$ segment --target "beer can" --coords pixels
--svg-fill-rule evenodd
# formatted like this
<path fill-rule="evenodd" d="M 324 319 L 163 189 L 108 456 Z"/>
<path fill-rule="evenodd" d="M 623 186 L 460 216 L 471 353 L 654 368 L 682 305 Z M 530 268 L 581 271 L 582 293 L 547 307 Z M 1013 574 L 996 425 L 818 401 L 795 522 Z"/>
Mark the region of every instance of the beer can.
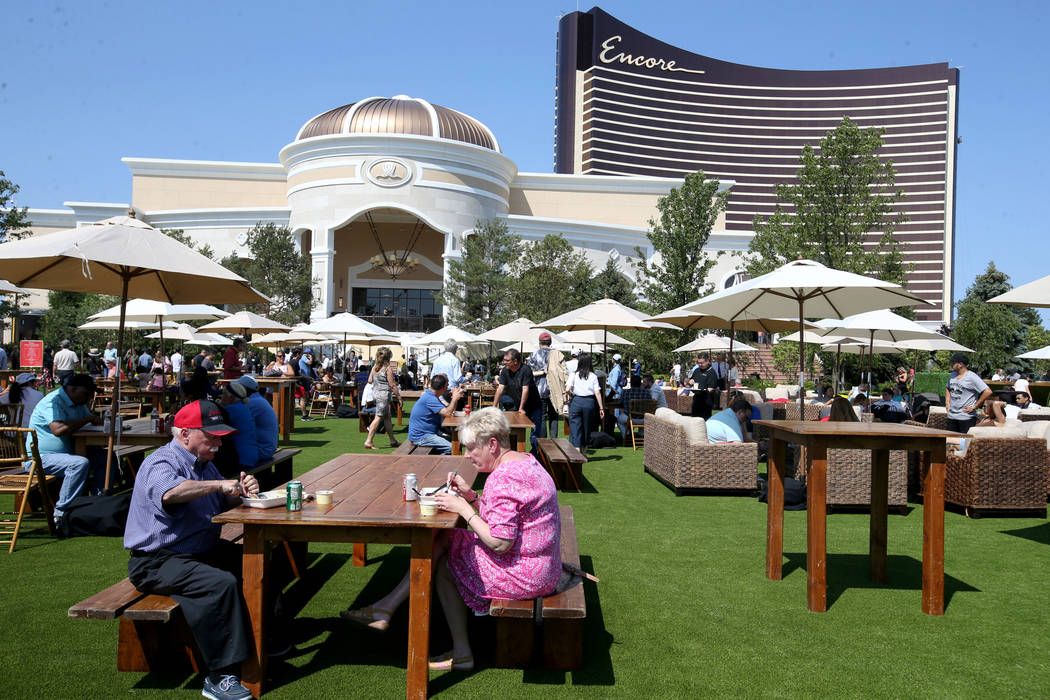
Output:
<path fill-rule="evenodd" d="M 286 491 L 286 507 L 287 511 L 302 511 L 302 494 L 303 496 L 302 483 L 299 481 L 292 481 L 287 484 Z"/>
<path fill-rule="evenodd" d="M 417 475 L 413 473 L 409 473 L 404 475 L 403 484 L 403 500 L 408 501 L 413 501 L 417 500 L 416 490 L 418 486 Z"/>

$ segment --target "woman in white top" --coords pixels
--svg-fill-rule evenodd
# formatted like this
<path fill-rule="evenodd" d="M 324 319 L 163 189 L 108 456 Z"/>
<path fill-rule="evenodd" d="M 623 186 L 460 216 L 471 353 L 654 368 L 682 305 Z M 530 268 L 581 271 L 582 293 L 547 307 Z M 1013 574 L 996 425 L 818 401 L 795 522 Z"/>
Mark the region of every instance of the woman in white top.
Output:
<path fill-rule="evenodd" d="M 25 428 L 29 427 L 30 418 L 38 402 L 45 396 L 36 389 L 37 377 L 31 373 L 21 373 L 14 378 L 6 392 L 0 394 L 0 403 L 7 404 L 23 404 L 23 410 L 20 427 Z"/>
<path fill-rule="evenodd" d="M 590 441 L 590 434 L 595 423 L 596 415 L 604 420 L 604 408 L 602 404 L 601 388 L 597 377 L 592 370 L 592 362 L 590 354 L 582 353 L 579 357 L 576 371 L 569 376 L 566 383 L 565 395 L 568 403 L 570 430 L 570 442 L 579 449 L 586 450 Z"/>

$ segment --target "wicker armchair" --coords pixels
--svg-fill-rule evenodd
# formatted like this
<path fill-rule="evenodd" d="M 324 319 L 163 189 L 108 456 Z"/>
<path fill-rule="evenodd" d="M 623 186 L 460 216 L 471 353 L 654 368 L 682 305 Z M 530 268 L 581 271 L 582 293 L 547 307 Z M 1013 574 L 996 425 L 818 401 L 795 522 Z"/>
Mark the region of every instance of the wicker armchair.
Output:
<path fill-rule="evenodd" d="M 675 489 L 676 495 L 681 495 L 684 489 L 717 489 L 740 490 L 757 488 L 757 472 L 758 452 L 756 443 L 737 443 L 692 445 L 688 443 L 683 426 L 677 422 L 653 415 L 645 415 L 646 440 L 643 450 L 643 463 L 645 470 Z"/>
<path fill-rule="evenodd" d="M 942 430 L 947 430 L 947 414 L 943 407 L 931 407 L 927 418 L 926 427 Z"/>
<path fill-rule="evenodd" d="M 826 504 L 830 506 L 871 506 L 871 450 L 834 448 L 827 451 L 826 485 Z M 909 451 L 892 449 L 889 453 L 888 476 L 888 506 L 902 508 L 907 506 L 909 466 Z M 799 479 L 804 479 L 806 459 L 805 447 L 796 447 L 795 453 Z"/>
<path fill-rule="evenodd" d="M 784 405 L 784 412 L 785 410 L 784 420 L 794 421 L 803 420 L 818 420 L 822 406 L 818 404 L 803 404 L 801 418 L 799 406 L 797 399 Z"/>
<path fill-rule="evenodd" d="M 1048 471 L 1050 467 L 1050 457 L 1045 440 L 1036 438 L 983 438 L 971 438 L 964 455 L 949 454 L 946 460 L 945 501 L 964 507 L 967 516 L 976 517 L 983 511 L 1006 510 L 1035 510 L 1046 518 Z"/>

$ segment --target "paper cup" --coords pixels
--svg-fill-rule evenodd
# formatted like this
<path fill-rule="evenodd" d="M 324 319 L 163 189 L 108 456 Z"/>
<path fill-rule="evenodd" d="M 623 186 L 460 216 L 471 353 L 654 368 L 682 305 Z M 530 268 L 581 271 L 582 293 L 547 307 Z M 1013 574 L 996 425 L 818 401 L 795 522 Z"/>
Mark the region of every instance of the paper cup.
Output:
<path fill-rule="evenodd" d="M 320 490 L 315 493 L 316 499 L 316 503 L 319 505 L 330 505 L 332 502 L 333 494 L 334 492 L 330 490 Z"/>
<path fill-rule="evenodd" d="M 435 515 L 437 512 L 437 500 L 433 498 L 422 497 L 419 499 L 420 511 L 421 515 L 426 517 Z"/>

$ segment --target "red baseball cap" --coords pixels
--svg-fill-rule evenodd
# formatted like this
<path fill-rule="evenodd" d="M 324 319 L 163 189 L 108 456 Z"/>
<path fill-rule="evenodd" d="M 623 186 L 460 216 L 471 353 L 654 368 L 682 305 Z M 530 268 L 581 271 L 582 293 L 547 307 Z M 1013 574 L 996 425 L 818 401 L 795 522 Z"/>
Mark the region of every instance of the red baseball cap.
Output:
<path fill-rule="evenodd" d="M 553 339 L 550 333 L 546 331 L 544 331 L 539 334 L 538 341 L 549 341 Z"/>
<path fill-rule="evenodd" d="M 173 423 L 175 428 L 198 429 L 213 435 L 223 436 L 236 432 L 235 428 L 230 427 L 223 422 L 223 417 L 218 405 L 211 401 L 201 400 L 186 405 L 176 413 Z"/>

